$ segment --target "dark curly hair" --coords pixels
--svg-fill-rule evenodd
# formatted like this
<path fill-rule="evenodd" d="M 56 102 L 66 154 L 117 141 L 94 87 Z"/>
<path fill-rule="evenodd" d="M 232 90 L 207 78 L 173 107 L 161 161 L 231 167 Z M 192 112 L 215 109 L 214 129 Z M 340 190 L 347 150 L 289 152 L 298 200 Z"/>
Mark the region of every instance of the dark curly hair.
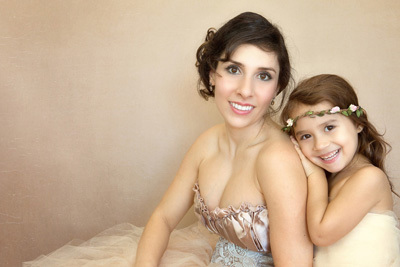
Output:
<path fill-rule="evenodd" d="M 210 71 L 215 71 L 219 61 L 228 62 L 232 54 L 240 45 L 247 44 L 254 45 L 265 51 L 276 53 L 280 68 L 278 83 L 278 90 L 277 95 L 283 92 L 283 96 L 280 104 L 276 111 L 282 106 L 285 94 L 285 90 L 292 78 L 291 73 L 291 67 L 289 57 L 284 39 L 279 29 L 262 16 L 258 14 L 250 12 L 245 12 L 231 19 L 218 30 L 211 28 L 207 31 L 205 41 L 198 49 L 196 54 L 197 58 L 196 66 L 199 74 L 198 90 L 201 96 L 206 100 L 210 97 L 214 97 L 214 92 L 210 85 Z M 220 59 L 223 54 L 224 58 Z"/>

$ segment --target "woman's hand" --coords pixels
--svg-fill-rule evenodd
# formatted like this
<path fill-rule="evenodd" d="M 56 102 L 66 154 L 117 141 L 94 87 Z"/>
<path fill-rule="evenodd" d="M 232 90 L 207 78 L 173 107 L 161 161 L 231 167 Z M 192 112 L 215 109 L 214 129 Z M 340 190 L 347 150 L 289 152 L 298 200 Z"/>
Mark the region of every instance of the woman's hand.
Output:
<path fill-rule="evenodd" d="M 295 149 L 299 156 L 302 164 L 306 175 L 308 177 L 314 173 L 324 173 L 324 170 L 320 167 L 311 162 L 302 152 L 298 143 L 294 137 L 292 136 L 289 137 L 294 145 Z"/>

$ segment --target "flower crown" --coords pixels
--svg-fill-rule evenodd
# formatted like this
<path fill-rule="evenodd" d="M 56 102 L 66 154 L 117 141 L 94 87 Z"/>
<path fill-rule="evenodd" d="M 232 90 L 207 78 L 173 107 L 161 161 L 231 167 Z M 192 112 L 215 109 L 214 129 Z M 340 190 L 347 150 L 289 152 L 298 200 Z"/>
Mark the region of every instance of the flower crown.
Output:
<path fill-rule="evenodd" d="M 346 116 L 351 116 L 354 112 L 358 118 L 364 114 L 364 109 L 359 106 L 358 106 L 351 104 L 348 108 L 344 109 L 339 108 L 341 107 L 336 106 L 328 110 L 319 111 L 317 112 L 313 111 L 309 111 L 305 113 L 294 118 L 294 119 L 290 118 L 286 121 L 287 125 L 281 129 L 281 130 L 289 133 L 294 125 L 295 125 L 298 119 L 308 116 L 313 117 L 317 116 L 321 117 L 325 115 L 326 114 L 331 115 L 329 114 L 334 114 L 338 113 L 342 114 Z"/>

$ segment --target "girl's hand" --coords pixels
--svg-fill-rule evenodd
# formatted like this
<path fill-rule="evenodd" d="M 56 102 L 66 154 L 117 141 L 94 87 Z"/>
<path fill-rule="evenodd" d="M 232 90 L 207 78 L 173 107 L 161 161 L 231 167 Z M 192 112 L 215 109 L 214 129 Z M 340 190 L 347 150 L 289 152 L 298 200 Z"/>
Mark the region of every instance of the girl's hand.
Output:
<path fill-rule="evenodd" d="M 304 170 L 307 177 L 314 173 L 321 173 L 321 172 L 325 175 L 323 169 L 313 163 L 309 160 L 307 158 L 302 152 L 296 139 L 292 136 L 289 137 L 294 145 L 295 149 L 299 156 Z"/>

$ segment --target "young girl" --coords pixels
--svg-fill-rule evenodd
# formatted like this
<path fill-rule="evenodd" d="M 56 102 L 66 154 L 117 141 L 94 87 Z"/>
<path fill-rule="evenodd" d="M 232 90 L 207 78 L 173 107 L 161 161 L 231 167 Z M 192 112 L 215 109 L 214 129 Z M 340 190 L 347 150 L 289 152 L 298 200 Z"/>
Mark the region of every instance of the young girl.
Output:
<path fill-rule="evenodd" d="M 397 218 L 393 212 L 392 187 L 385 172 L 384 163 L 388 145 L 370 122 L 364 109 L 359 106 L 357 97 L 351 85 L 342 78 L 335 75 L 322 74 L 305 80 L 298 85 L 290 96 L 288 102 L 281 115 L 282 120 L 286 126 L 282 129 L 289 133 L 302 162 L 308 181 L 307 220 L 310 237 L 316 247 L 314 265 L 323 267 L 334 266 L 400 266 L 400 232 L 397 226 Z"/>

